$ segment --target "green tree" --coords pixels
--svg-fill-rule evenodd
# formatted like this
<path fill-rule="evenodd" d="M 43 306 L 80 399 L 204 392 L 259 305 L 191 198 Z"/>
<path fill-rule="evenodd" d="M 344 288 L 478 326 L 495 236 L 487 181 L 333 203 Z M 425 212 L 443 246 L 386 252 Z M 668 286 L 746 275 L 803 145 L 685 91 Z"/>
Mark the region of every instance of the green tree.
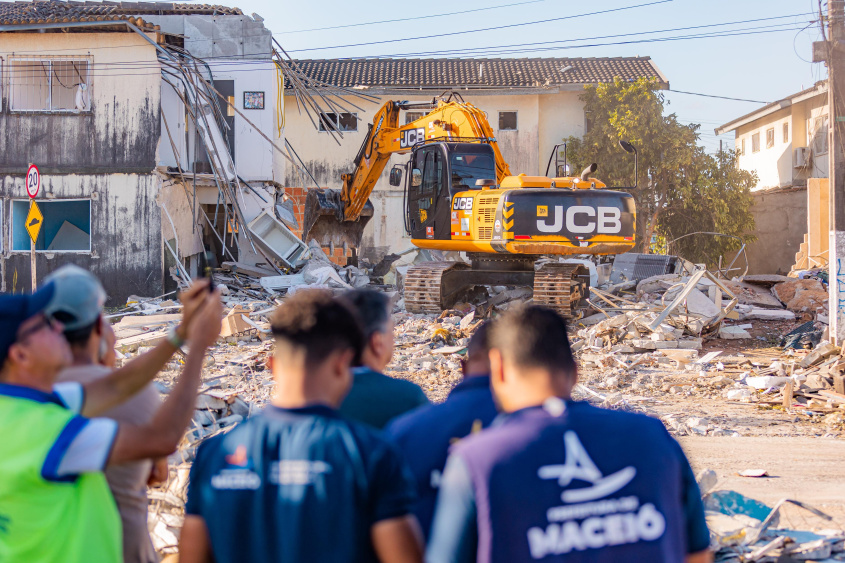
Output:
<path fill-rule="evenodd" d="M 634 178 L 634 159 L 617 144 L 619 140 L 629 141 L 637 147 L 639 158 L 638 189 L 631 191 L 637 206 L 637 251 L 649 253 L 652 236 L 668 241 L 690 232 L 709 231 L 741 236 L 749 241 L 755 224 L 749 209 L 752 203 L 749 190 L 756 182 L 756 176 L 736 167 L 736 156 L 731 152 L 720 159 L 707 154 L 697 143 L 699 125 L 680 124 L 675 114 L 664 114 L 665 100 L 655 81 L 645 79 L 629 82 L 617 78 L 613 82 L 586 87 L 582 97 L 589 127 L 583 138 L 566 138 L 568 157 L 575 173 L 595 161 L 598 165 L 596 176 L 609 186 L 631 186 Z M 730 238 L 696 236 L 680 241 L 676 248 L 679 254 L 692 261 L 712 263 L 722 254 L 738 248 L 740 243 Z"/>

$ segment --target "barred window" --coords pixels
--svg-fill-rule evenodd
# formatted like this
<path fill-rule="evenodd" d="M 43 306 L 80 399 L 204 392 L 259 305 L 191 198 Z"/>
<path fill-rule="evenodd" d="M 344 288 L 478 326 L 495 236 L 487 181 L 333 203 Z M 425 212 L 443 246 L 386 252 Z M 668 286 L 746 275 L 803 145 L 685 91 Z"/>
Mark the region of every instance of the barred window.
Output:
<path fill-rule="evenodd" d="M 9 78 L 10 110 L 17 111 L 60 112 L 90 112 L 90 60 L 86 58 L 49 58 L 9 57 Z"/>

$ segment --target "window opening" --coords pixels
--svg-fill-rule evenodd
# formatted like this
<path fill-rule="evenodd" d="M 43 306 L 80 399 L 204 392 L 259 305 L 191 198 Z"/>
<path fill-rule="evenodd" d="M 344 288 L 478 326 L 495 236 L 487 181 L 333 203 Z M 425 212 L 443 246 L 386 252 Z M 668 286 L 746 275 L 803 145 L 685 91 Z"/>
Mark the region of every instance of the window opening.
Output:
<path fill-rule="evenodd" d="M 342 132 L 350 131 L 353 132 L 358 130 L 358 122 L 357 113 L 349 113 L 345 112 L 339 114 L 331 112 L 320 114 L 319 131 L 329 131 L 327 124 L 332 124 L 338 130 Z"/>
<path fill-rule="evenodd" d="M 38 205 L 44 217 L 42 227 L 35 245 L 36 252 L 91 252 L 91 200 L 85 200 L 39 200 Z M 30 238 L 25 224 L 30 204 L 30 200 L 12 200 L 12 251 L 30 251 Z"/>
<path fill-rule="evenodd" d="M 81 58 L 74 59 L 60 58 L 33 58 L 11 57 L 9 63 L 10 107 L 11 111 L 80 112 L 90 110 L 90 87 L 89 60 Z"/>
<path fill-rule="evenodd" d="M 511 130 L 513 131 L 517 130 L 517 111 L 499 111 L 499 131 L 506 131 Z"/>

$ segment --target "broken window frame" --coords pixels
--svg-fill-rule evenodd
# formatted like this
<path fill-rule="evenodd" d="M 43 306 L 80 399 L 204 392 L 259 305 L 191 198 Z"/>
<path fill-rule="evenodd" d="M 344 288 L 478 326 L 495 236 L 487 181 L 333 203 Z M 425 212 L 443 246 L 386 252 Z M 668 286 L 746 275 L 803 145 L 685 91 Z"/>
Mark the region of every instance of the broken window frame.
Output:
<path fill-rule="evenodd" d="M 518 131 L 518 111 L 511 110 L 498 111 L 498 131 Z M 507 118 L 512 113 L 514 123 L 512 127 L 502 127 L 503 117 Z"/>
<path fill-rule="evenodd" d="M 47 55 L 31 56 L 10 55 L 8 59 L 7 68 L 8 105 L 10 113 L 52 113 L 85 114 L 92 112 L 91 96 L 92 94 L 91 69 L 92 58 L 85 56 L 51 56 Z M 47 81 L 45 85 L 36 88 L 36 90 L 45 90 L 47 97 L 43 107 L 32 108 L 26 107 L 18 107 L 21 103 L 20 98 L 36 97 L 31 94 L 24 94 L 21 80 L 35 77 L 38 73 L 46 74 Z M 54 79 L 58 83 L 57 87 L 71 90 L 70 97 L 72 101 L 69 107 L 54 107 Z M 71 63 L 70 68 L 77 73 L 76 81 L 72 86 L 68 86 L 64 83 L 74 77 L 69 76 L 59 77 L 53 63 Z M 83 74 L 86 81 L 86 106 L 84 110 L 78 110 L 75 105 L 76 91 L 83 78 Z M 23 72 L 19 70 L 21 62 L 25 64 Z M 37 87 L 38 83 L 33 80 L 32 85 Z"/>
<path fill-rule="evenodd" d="M 819 155 L 823 155 L 828 153 L 828 129 L 829 127 L 828 114 L 811 117 L 810 122 L 813 128 L 807 128 L 810 132 L 810 136 L 808 144 L 812 149 L 814 156 Z"/>
<path fill-rule="evenodd" d="M 752 153 L 760 152 L 761 148 L 760 143 L 760 133 L 759 132 L 752 134 L 751 140 L 752 148 L 751 146 Z"/>
<path fill-rule="evenodd" d="M 766 128 L 766 149 L 773 148 L 775 143 L 775 131 L 774 127 Z"/>
<path fill-rule="evenodd" d="M 36 248 L 36 253 L 77 254 L 89 254 L 93 251 L 92 244 L 92 200 L 89 198 L 69 198 L 65 199 L 45 199 L 36 201 L 43 214 L 44 209 L 51 205 L 56 203 L 83 202 L 87 202 L 88 206 L 88 249 L 83 249 L 64 250 L 48 249 L 40 249 Z M 22 210 L 25 218 L 28 213 L 30 200 L 27 198 L 11 198 L 9 206 L 9 239 L 8 252 L 13 253 L 22 254 L 30 252 L 30 239 L 28 233 L 24 230 L 23 235 L 25 243 L 25 249 L 19 248 L 15 248 L 17 239 L 15 229 L 15 208 L 17 207 Z M 22 202 L 27 205 L 15 205 L 16 202 Z M 45 224 L 48 218 L 45 217 Z M 44 227 L 42 224 L 42 232 Z"/>
<path fill-rule="evenodd" d="M 358 116 L 357 112 L 341 112 L 340 114 L 333 112 L 321 113 L 317 129 L 321 132 L 330 132 L 326 126 L 326 122 L 332 123 L 339 132 L 358 132 Z"/>
<path fill-rule="evenodd" d="M 417 111 L 407 111 L 405 115 L 405 125 L 409 124 L 419 119 L 423 118 L 426 114 L 425 112 Z"/>

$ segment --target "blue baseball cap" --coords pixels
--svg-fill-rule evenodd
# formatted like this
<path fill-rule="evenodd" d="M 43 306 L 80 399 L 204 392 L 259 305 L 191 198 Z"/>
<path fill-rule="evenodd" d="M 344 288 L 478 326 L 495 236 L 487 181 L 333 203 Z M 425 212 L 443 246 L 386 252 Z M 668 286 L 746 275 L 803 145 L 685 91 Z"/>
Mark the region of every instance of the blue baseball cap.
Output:
<path fill-rule="evenodd" d="M 45 283 L 52 283 L 55 287 L 55 292 L 44 312 L 64 325 L 66 333 L 82 328 L 90 326 L 98 319 L 103 309 L 106 299 L 106 294 L 99 280 L 90 272 L 75 265 L 70 264 L 61 267 L 45 278 Z"/>
<path fill-rule="evenodd" d="M 46 283 L 33 294 L 0 294 L 0 363 L 4 362 L 10 348 L 16 341 L 19 328 L 27 320 L 40 313 L 46 313 L 47 308 L 55 294 L 55 285 L 51 283 Z"/>

